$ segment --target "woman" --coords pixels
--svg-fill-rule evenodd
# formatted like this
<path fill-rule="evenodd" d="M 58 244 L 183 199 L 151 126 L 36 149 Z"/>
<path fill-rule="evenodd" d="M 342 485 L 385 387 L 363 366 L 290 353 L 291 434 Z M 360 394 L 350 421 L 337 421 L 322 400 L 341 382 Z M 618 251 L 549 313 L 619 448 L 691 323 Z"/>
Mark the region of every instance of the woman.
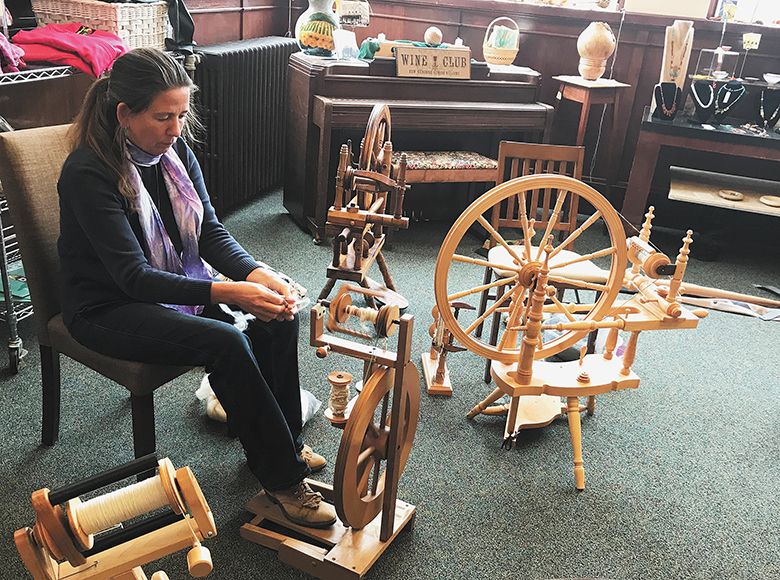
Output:
<path fill-rule="evenodd" d="M 148 363 L 206 366 L 212 387 L 227 413 L 229 426 L 243 444 L 250 469 L 290 520 L 312 527 L 326 527 L 335 522 L 335 510 L 302 481 L 312 470 L 324 467 L 325 461 L 303 444 L 297 353 L 298 323 L 295 292 L 276 273 L 257 264 L 216 219 L 195 155 L 180 137 L 197 123 L 190 110 L 194 85 L 184 70 L 170 55 L 154 49 L 136 49 L 116 59 L 111 74 L 94 82 L 73 125 L 74 149 L 64 164 L 59 182 L 61 233 L 58 246 L 64 278 L 62 315 L 71 333 L 82 344 L 105 355 Z M 256 317 L 243 334 L 228 321 L 217 304 L 233 304 Z M 234 281 L 214 281 L 212 268 Z"/>

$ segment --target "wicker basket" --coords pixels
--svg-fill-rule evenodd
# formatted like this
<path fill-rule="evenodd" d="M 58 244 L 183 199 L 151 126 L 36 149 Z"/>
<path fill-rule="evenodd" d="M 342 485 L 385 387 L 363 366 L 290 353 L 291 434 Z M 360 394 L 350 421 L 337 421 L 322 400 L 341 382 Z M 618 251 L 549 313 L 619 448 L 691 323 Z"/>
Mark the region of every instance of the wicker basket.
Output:
<path fill-rule="evenodd" d="M 109 3 L 93 0 L 32 0 L 32 7 L 41 25 L 57 23 L 76 22 L 95 29 L 110 32 L 119 36 L 129 49 L 143 47 L 164 48 L 167 23 L 167 2 L 143 3 Z"/>
<path fill-rule="evenodd" d="M 483 54 L 486 62 L 490 64 L 499 65 L 511 65 L 516 57 L 519 49 L 519 38 L 514 48 L 496 48 L 488 44 L 490 33 L 494 26 L 498 21 L 505 20 L 512 24 L 519 32 L 519 28 L 515 21 L 507 17 L 500 17 L 493 20 L 488 26 L 486 30 L 483 42 Z"/>

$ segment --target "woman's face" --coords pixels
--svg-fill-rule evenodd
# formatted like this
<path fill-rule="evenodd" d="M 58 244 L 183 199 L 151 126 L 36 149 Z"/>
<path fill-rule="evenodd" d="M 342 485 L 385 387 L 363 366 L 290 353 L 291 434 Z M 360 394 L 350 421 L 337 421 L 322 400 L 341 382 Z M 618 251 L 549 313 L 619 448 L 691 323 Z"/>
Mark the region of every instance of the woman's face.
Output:
<path fill-rule="evenodd" d="M 119 103 L 117 107 L 117 117 L 121 127 L 126 128 L 129 140 L 145 152 L 154 155 L 160 155 L 169 149 L 175 141 L 181 134 L 189 109 L 190 97 L 190 89 L 186 87 L 179 87 L 166 90 L 157 95 L 146 110 L 134 114 L 125 103 Z"/>

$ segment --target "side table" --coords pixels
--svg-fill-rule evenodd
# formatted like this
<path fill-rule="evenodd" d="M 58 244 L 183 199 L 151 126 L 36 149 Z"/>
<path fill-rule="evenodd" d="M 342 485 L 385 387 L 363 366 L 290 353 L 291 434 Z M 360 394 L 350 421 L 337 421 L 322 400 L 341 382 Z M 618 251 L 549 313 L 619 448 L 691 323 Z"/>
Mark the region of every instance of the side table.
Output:
<path fill-rule="evenodd" d="M 551 77 L 561 83 L 556 99 L 556 114 L 562 101 L 567 100 L 580 103 L 581 109 L 575 145 L 583 146 L 591 108 L 594 105 L 612 106 L 612 123 L 609 139 L 607 169 L 607 186 L 608 192 L 615 183 L 620 166 L 619 152 L 625 140 L 626 126 L 618 123 L 618 114 L 620 107 L 620 99 L 622 90 L 632 86 L 612 79 L 601 79 L 594 81 L 588 81 L 579 76 L 562 75 Z"/>

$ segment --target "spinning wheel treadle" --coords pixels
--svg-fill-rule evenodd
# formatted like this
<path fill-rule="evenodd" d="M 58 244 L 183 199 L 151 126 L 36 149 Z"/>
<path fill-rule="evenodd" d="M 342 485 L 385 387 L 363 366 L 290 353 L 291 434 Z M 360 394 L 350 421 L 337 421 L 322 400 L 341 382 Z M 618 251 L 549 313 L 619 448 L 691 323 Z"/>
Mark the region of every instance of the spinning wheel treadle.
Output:
<path fill-rule="evenodd" d="M 334 481 L 342 481 L 336 496 L 336 510 L 342 522 L 354 528 L 363 528 L 379 514 L 382 508 L 384 494 L 386 470 L 380 472 L 381 463 L 388 458 L 391 409 L 382 408 L 393 387 L 395 370 L 381 367 L 369 377 L 352 411 L 342 436 L 335 468 Z M 398 428 L 399 468 L 396 477 L 400 477 L 411 450 L 418 422 L 420 400 L 417 368 L 409 361 L 405 368 L 402 393 L 398 404 L 402 405 L 400 414 L 401 422 Z"/>
<path fill-rule="evenodd" d="M 545 315 L 558 313 L 567 319 L 559 325 L 562 335 L 546 341 L 540 336 L 534 357 L 539 360 L 560 352 L 578 341 L 588 332 L 587 323 L 601 320 L 608 315 L 621 288 L 627 264 L 626 238 L 619 215 L 607 200 L 594 189 L 571 177 L 544 174 L 517 178 L 497 186 L 476 200 L 457 220 L 444 240 L 436 265 L 434 287 L 437 306 L 446 326 L 460 343 L 480 356 L 505 363 L 515 361 L 520 351 L 531 295 L 547 253 L 548 242 L 552 248 L 549 254 L 549 285 L 556 290 L 571 288 L 596 291 L 597 297 L 593 303 L 574 308 L 563 304 L 553 291 L 548 292 L 548 304 L 545 308 Z M 487 286 L 504 294 L 476 320 L 455 317 L 450 302 L 479 296 L 486 286 L 482 285 L 469 289 L 454 288 L 466 274 L 477 280 L 487 266 L 503 274 Z M 459 254 L 458 248 L 469 229 L 479 223 L 503 251 L 513 258 L 513 265 L 500 264 Z M 595 212 L 561 242 L 552 240 L 559 213 L 572 194 L 593 205 Z M 519 243 L 513 246 L 484 217 L 498 204 L 515 204 L 518 222 L 522 223 Z M 604 221 L 610 242 L 600 249 L 580 256 L 560 253 L 572 249 L 573 241 L 599 221 Z M 556 202 L 542 236 L 534 228 L 534 217 L 526 212 L 526 201 L 539 195 L 556 195 Z M 473 335 L 480 324 L 498 312 L 500 307 L 509 313 L 507 328 L 494 345 Z M 589 260 L 609 262 L 601 265 L 607 279 L 595 281 L 587 281 L 563 275 L 565 269 Z M 461 265 L 474 270 L 465 272 L 459 270 Z"/>

